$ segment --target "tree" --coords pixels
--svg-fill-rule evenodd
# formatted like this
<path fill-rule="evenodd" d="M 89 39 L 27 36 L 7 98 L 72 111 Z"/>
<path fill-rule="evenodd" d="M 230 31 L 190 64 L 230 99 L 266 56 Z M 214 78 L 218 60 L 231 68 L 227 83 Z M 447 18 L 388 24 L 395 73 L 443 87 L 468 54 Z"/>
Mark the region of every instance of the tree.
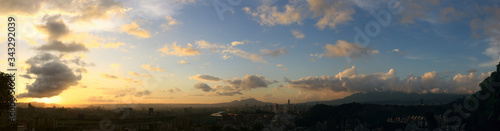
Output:
<path fill-rule="evenodd" d="M 11 88 L 13 88 L 13 81 L 11 81 L 11 75 L 10 75 L 6 73 L 0 72 L 0 111 L 8 110 L 9 109 L 11 100 L 15 97 L 13 95 L 11 92 Z"/>

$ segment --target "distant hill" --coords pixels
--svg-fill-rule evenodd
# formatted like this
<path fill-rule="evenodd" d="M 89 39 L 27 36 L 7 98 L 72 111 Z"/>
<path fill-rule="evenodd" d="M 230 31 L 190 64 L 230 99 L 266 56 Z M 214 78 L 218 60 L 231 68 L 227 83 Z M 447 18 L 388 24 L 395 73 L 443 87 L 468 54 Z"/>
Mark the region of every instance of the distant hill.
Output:
<path fill-rule="evenodd" d="M 427 94 L 407 93 L 401 92 L 372 92 L 368 93 L 357 93 L 346 97 L 342 99 L 333 100 L 329 101 L 324 101 L 308 102 L 305 104 L 317 104 L 315 103 L 334 105 L 340 105 L 346 103 L 358 102 L 359 103 L 382 104 L 406 105 L 408 105 L 412 103 L 416 105 L 420 104 L 420 100 L 423 99 L 424 105 L 435 104 L 446 104 L 455 100 L 462 97 L 470 96 L 466 94 L 431 94 L 433 93 Z"/>
<path fill-rule="evenodd" d="M 310 127 L 314 126 L 317 122 L 321 122 L 328 121 L 328 124 L 332 125 L 331 127 L 336 127 L 335 125 L 340 125 L 340 124 L 346 120 L 360 120 L 360 122 L 364 124 L 364 126 L 371 128 L 376 128 L 381 126 L 379 125 L 386 123 L 388 117 L 415 116 L 425 116 L 428 114 L 437 115 L 435 114 L 440 114 L 446 110 L 452 108 L 451 104 L 428 106 L 409 106 L 387 105 L 368 104 L 354 103 L 349 103 L 336 106 L 332 106 L 320 104 L 314 106 L 300 117 L 298 118 L 296 123 L 298 127 L 302 126 L 306 127 Z M 339 130 L 338 127 L 330 130 Z M 352 129 L 352 127 L 348 129 Z"/>
<path fill-rule="evenodd" d="M 272 103 L 264 102 L 257 100 L 253 98 L 247 98 L 249 99 L 238 100 L 240 101 L 236 100 L 235 100 L 231 102 L 225 103 L 221 103 L 215 104 L 213 105 L 224 106 L 244 106 L 248 104 L 249 106 L 258 105 L 265 105 L 274 104 Z"/>

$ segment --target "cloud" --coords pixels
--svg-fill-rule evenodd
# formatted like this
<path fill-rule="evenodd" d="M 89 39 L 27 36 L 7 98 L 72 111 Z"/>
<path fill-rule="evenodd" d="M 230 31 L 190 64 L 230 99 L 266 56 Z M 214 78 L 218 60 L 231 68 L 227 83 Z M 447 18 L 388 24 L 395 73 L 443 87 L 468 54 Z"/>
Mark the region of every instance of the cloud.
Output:
<path fill-rule="evenodd" d="M 299 4 L 296 2 L 292 2 L 288 4 L 284 7 L 282 12 L 278 11 L 279 10 L 277 6 L 271 6 L 272 2 L 263 2 L 263 4 L 257 7 L 258 8 L 253 11 L 250 7 L 244 7 L 242 8 L 246 13 L 251 15 L 260 25 L 274 26 L 275 25 L 289 25 L 293 23 L 296 23 L 301 24 L 301 22 L 304 18 L 305 17 L 302 11 L 303 10 L 302 8 L 297 6 Z"/>
<path fill-rule="evenodd" d="M 456 10 L 455 8 L 450 6 L 451 7 L 447 7 L 440 10 L 440 14 L 439 19 L 441 22 L 448 22 L 450 21 L 459 19 L 465 16 L 465 14 L 461 12 Z"/>
<path fill-rule="evenodd" d="M 500 7 L 494 6 L 490 7 L 488 6 L 484 6 L 482 12 L 478 12 L 482 15 L 484 15 L 484 17 L 480 18 L 476 18 L 470 21 L 469 24 L 472 31 L 473 36 L 478 37 L 485 37 L 488 44 L 489 42 L 488 47 L 481 53 L 491 58 L 491 60 L 486 62 L 479 63 L 479 67 L 493 67 L 499 63 L 500 61 L 500 27 L 497 21 L 500 21 Z M 477 32 L 479 31 L 483 30 L 482 31 L 484 32 Z"/>
<path fill-rule="evenodd" d="M 166 92 L 173 93 L 177 93 L 182 91 L 178 88 L 176 87 L 173 89 L 166 90 L 168 91 Z"/>
<path fill-rule="evenodd" d="M 365 92 L 396 91 L 411 93 L 443 93 L 466 94 L 470 94 L 476 92 L 479 88 L 478 84 L 488 75 L 483 73 L 479 77 L 471 73 L 468 75 L 456 74 L 451 80 L 442 77 L 434 71 L 425 73 L 420 76 L 409 75 L 404 80 L 396 76 L 396 71 L 392 69 L 385 73 L 362 74 L 358 74 L 354 66 L 348 69 L 333 76 L 326 75 L 318 77 L 314 77 L 310 76 L 296 80 L 284 80 L 288 83 L 287 87 L 304 91 L 308 91 L 319 92 L 323 91 L 344 92 L 352 92 L 350 93 Z"/>
<path fill-rule="evenodd" d="M 291 31 L 293 35 L 296 39 L 302 39 L 306 36 L 304 34 L 299 31 L 300 30 L 294 29 L 296 30 L 291 30 Z"/>
<path fill-rule="evenodd" d="M 278 64 L 275 66 L 279 67 L 283 67 L 283 65 L 282 64 Z"/>
<path fill-rule="evenodd" d="M 150 36 L 150 35 L 149 31 L 143 29 L 138 26 L 140 25 L 138 25 L 134 22 L 133 22 L 129 25 L 122 25 L 122 31 L 123 31 L 129 34 L 130 35 L 134 35 L 138 37 L 139 38 L 149 38 Z"/>
<path fill-rule="evenodd" d="M 110 42 L 106 44 L 101 44 L 101 47 L 106 48 L 118 48 L 123 45 L 127 45 L 125 43 L 119 42 Z"/>
<path fill-rule="evenodd" d="M 257 54 L 250 53 L 240 49 L 234 47 L 233 45 L 237 46 L 249 42 L 248 40 L 239 41 L 235 41 L 230 44 L 225 45 L 217 44 L 212 44 L 204 40 L 200 40 L 195 42 L 196 46 L 202 49 L 209 49 L 213 52 L 219 53 L 221 54 L 223 59 L 228 59 L 232 57 L 233 55 L 246 59 L 250 60 L 254 62 L 258 62 L 267 63 L 267 61 L 263 59 L 261 55 Z"/>
<path fill-rule="evenodd" d="M 203 91 L 204 92 L 208 92 L 212 91 L 212 88 L 208 85 L 204 83 L 198 83 L 195 85 L 194 86 L 195 89 L 199 89 Z"/>
<path fill-rule="evenodd" d="M 140 97 L 149 95 L 153 92 L 151 92 L 148 90 L 143 90 L 145 91 L 140 91 L 135 93 L 134 96 L 136 97 Z"/>
<path fill-rule="evenodd" d="M 107 99 L 102 96 L 92 96 L 88 98 L 87 101 L 92 102 L 113 102 L 113 100 L 111 99 Z"/>
<path fill-rule="evenodd" d="M 56 40 L 61 37 L 61 36 L 66 35 L 70 32 L 66 24 L 61 20 L 59 15 L 54 15 L 56 16 L 45 16 L 44 18 L 45 24 L 36 26 L 36 29 L 48 35 L 48 41 L 51 41 Z"/>
<path fill-rule="evenodd" d="M 16 14 L 19 15 L 29 15 L 34 14 L 40 10 L 42 6 L 43 0 L 26 0 L 22 1 L 14 0 L 8 0 L 6 1 L 2 1 L 2 3 L 0 6 L 0 15 Z"/>
<path fill-rule="evenodd" d="M 190 63 L 184 60 L 181 60 L 177 62 L 180 64 L 190 64 Z"/>
<path fill-rule="evenodd" d="M 288 71 L 288 68 L 282 68 L 284 69 L 280 69 L 283 71 Z"/>
<path fill-rule="evenodd" d="M 394 49 L 391 51 L 395 52 L 399 52 L 399 49 Z"/>
<path fill-rule="evenodd" d="M 475 69 L 471 69 L 466 72 L 468 73 L 473 73 L 478 71 Z"/>
<path fill-rule="evenodd" d="M 241 79 L 237 78 L 227 79 L 223 80 L 223 85 L 217 85 L 212 88 L 212 87 L 205 83 L 198 83 L 195 85 L 195 89 L 199 89 L 205 92 L 210 92 L 210 95 L 215 96 L 231 96 L 239 94 L 240 94 L 240 96 L 242 91 L 246 91 L 258 88 L 266 88 L 271 84 L 277 83 L 277 81 L 271 81 L 262 76 L 258 75 L 246 75 Z"/>
<path fill-rule="evenodd" d="M 421 0 L 419 1 L 400 1 L 401 3 L 401 7 L 403 7 L 404 8 L 399 16 L 401 16 L 400 21 L 401 24 L 411 24 L 415 23 L 416 20 L 421 20 L 426 21 L 431 23 L 435 23 L 438 21 L 436 21 L 431 17 L 432 15 L 431 9 L 436 7 L 440 5 L 438 0 Z"/>
<path fill-rule="evenodd" d="M 377 53 L 380 51 L 372 49 L 371 49 L 367 47 L 363 47 L 359 45 L 354 43 L 350 43 L 339 39 L 335 45 L 327 44 L 326 44 L 324 48 L 325 50 L 325 56 L 330 57 L 341 57 L 345 56 L 350 57 L 359 57 L 364 55 Z"/>
<path fill-rule="evenodd" d="M 154 77 L 152 76 L 153 75 L 140 73 L 129 71 L 128 74 L 136 77 L 142 76 L 140 77 Z"/>
<path fill-rule="evenodd" d="M 284 54 L 288 54 L 288 51 L 284 48 L 280 48 L 275 50 L 262 49 L 261 52 L 266 55 L 271 55 L 272 57 L 276 57 Z"/>
<path fill-rule="evenodd" d="M 88 22 L 92 20 L 99 19 L 108 19 L 110 18 L 110 14 L 123 13 L 125 12 L 124 5 L 122 2 L 118 2 L 113 0 L 100 0 L 96 1 L 85 1 L 78 3 L 74 3 L 77 4 L 84 5 L 81 9 L 81 13 L 77 16 L 74 19 L 78 21 L 83 21 Z"/>
<path fill-rule="evenodd" d="M 233 47 L 229 47 L 225 49 L 220 53 L 223 54 L 223 58 L 226 59 L 231 58 L 231 56 L 230 54 L 238 56 L 245 59 L 248 59 L 254 62 L 258 62 L 267 63 L 267 61 L 263 59 L 261 55 L 250 53 L 247 52 L 240 49 L 238 49 Z"/>
<path fill-rule="evenodd" d="M 244 40 L 242 41 L 234 41 L 230 44 L 233 46 L 242 45 L 249 42 L 248 40 Z"/>
<path fill-rule="evenodd" d="M 158 67 L 153 67 L 149 64 L 144 64 L 142 65 L 141 66 L 141 67 L 147 70 L 152 71 L 164 72 L 164 70 L 162 68 Z"/>
<path fill-rule="evenodd" d="M 27 70 L 29 75 L 30 74 L 36 75 L 35 82 L 26 85 L 26 89 L 28 92 L 23 93 L 19 94 L 19 98 L 26 97 L 31 97 L 35 98 L 50 97 L 58 95 L 65 90 L 72 86 L 77 85 L 79 80 L 83 77 L 80 75 L 77 76 L 68 66 L 60 62 L 59 58 L 49 53 L 42 53 L 44 54 L 39 54 L 27 60 L 26 64 L 30 65 Z"/>
<path fill-rule="evenodd" d="M 119 77 L 118 76 L 105 73 L 101 73 L 100 75 L 105 78 L 110 79 L 118 79 Z"/>
<path fill-rule="evenodd" d="M 197 75 L 189 77 L 189 79 L 192 79 L 200 81 L 204 81 L 217 82 L 221 81 L 222 79 L 218 77 L 208 75 L 204 75 L 198 74 Z"/>
<path fill-rule="evenodd" d="M 166 19 L 166 23 L 162 24 L 161 23 L 161 27 L 162 27 L 164 31 L 169 30 L 173 29 L 172 28 L 172 26 L 179 25 L 183 23 L 179 21 L 178 20 L 173 18 L 174 17 L 168 16 L 166 16 L 165 19 Z"/>
<path fill-rule="evenodd" d="M 322 30 L 327 27 L 331 27 L 329 28 L 334 29 L 338 24 L 345 23 L 348 21 L 352 20 L 352 16 L 355 12 L 355 11 L 351 3 L 347 1 L 340 1 L 320 0 L 307 0 L 307 1 L 309 5 L 309 10 L 314 13 L 313 17 L 321 17 L 315 25 L 319 28 L 318 29 Z"/>
<path fill-rule="evenodd" d="M 53 41 L 49 43 L 36 48 L 37 50 L 44 51 L 55 51 L 68 53 L 77 52 L 81 52 L 88 51 L 88 49 L 82 44 L 73 43 L 65 44 L 60 41 Z"/>
<path fill-rule="evenodd" d="M 198 49 L 196 49 L 190 44 L 189 43 L 187 47 L 178 46 L 177 47 L 176 42 L 174 42 L 173 45 L 169 46 L 170 45 L 164 45 L 164 47 L 158 50 L 160 51 L 164 54 L 168 55 L 185 56 L 192 56 L 200 54 L 202 52 Z"/>

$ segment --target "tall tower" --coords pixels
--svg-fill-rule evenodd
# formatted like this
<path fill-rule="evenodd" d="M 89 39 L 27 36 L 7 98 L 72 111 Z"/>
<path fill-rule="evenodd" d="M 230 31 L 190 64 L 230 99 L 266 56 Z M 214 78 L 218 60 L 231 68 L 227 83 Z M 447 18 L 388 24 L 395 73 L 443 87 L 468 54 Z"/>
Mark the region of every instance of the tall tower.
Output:
<path fill-rule="evenodd" d="M 288 105 L 290 105 L 290 99 L 288 99 Z"/>

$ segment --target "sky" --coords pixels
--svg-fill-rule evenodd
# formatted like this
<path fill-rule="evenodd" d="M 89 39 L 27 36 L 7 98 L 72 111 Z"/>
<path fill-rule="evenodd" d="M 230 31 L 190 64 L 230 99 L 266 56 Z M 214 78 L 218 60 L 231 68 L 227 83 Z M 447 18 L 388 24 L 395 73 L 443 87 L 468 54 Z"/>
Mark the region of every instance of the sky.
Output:
<path fill-rule="evenodd" d="M 493 0 L 474 1 L 470 0 L 382 0 L 378 1 L 366 0 L 146 0 L 142 1 L 124 0 L 5 0 L 0 6 L 1 30 L 7 34 L 8 17 L 14 17 L 16 26 L 16 65 L 18 69 L 16 83 L 17 102 L 41 102 L 61 104 L 163 103 L 218 103 L 249 98 L 267 102 L 284 103 L 289 99 L 294 103 L 340 99 L 355 93 L 395 91 L 410 93 L 472 94 L 480 89 L 478 84 L 493 71 L 500 60 L 500 2 Z M 7 52 L 2 51 L 0 71 L 6 72 L 8 67 Z M 7 35 L 0 36 L 1 44 L 7 49 Z"/>

